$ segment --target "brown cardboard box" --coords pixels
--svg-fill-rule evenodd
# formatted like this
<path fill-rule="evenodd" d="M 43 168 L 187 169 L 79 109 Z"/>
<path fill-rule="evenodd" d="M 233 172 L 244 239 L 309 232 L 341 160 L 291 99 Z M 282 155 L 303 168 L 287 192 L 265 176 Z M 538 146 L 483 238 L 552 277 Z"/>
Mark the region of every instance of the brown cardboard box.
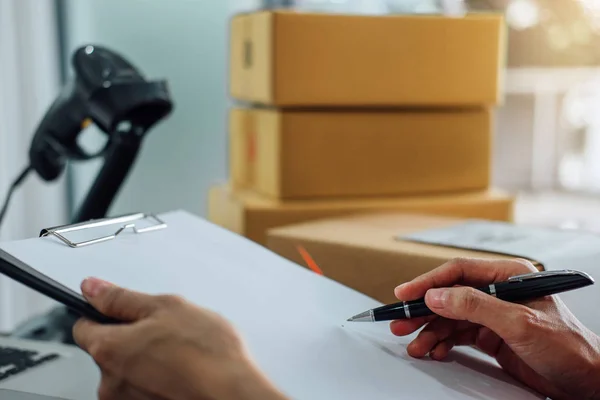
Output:
<path fill-rule="evenodd" d="M 298 246 L 302 247 L 319 267 L 324 275 L 384 303 L 396 302 L 393 291 L 395 287 L 433 269 L 454 258 L 467 257 L 490 259 L 515 258 L 509 256 L 400 240 L 396 236 L 425 230 L 446 227 L 459 223 L 460 219 L 435 216 L 429 216 L 394 214 L 371 214 L 309 222 L 270 230 L 268 236 L 268 247 L 276 253 L 300 265 L 306 265 L 298 250 Z M 540 264 L 532 260 L 539 270 L 544 270 Z"/>
<path fill-rule="evenodd" d="M 486 189 L 489 185 L 492 129 L 492 111 L 485 109 L 424 111 L 418 110 L 399 112 L 389 111 L 285 111 L 262 109 L 232 109 L 230 115 L 230 155 L 232 180 L 236 188 L 247 187 L 271 197 L 290 199 L 332 197 L 413 195 Z"/>
<path fill-rule="evenodd" d="M 245 109 L 233 108 L 229 114 L 229 173 L 232 186 L 237 189 L 242 188 L 248 188 L 254 180 L 254 174 L 256 133 L 257 129 L 263 129 L 256 120 L 251 109 Z"/>
<path fill-rule="evenodd" d="M 416 15 L 365 16 L 285 11 L 263 11 L 235 16 L 231 23 L 230 48 L 230 94 L 238 100 L 282 107 L 307 106 L 435 106 L 494 105 L 501 102 L 501 70 L 505 62 L 505 30 L 503 17 L 499 14 L 473 14 L 462 18 Z"/>
<path fill-rule="evenodd" d="M 503 192 L 492 190 L 436 196 L 389 198 L 355 198 L 344 200 L 329 200 L 281 201 L 269 199 L 250 191 L 232 191 L 227 184 L 211 188 L 209 195 L 209 220 L 232 231 L 242 235 L 262 245 L 266 245 L 267 231 L 272 228 L 313 220 L 358 213 L 381 211 L 391 211 L 443 215 L 466 218 L 475 218 L 502 221 L 511 221 L 513 214 L 513 198 Z"/>

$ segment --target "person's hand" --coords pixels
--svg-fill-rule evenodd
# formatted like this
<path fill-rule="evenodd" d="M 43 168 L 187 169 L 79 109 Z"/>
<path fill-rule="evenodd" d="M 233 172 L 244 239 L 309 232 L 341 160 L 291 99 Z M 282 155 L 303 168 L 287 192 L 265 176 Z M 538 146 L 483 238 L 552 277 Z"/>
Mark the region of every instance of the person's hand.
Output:
<path fill-rule="evenodd" d="M 402 301 L 414 300 L 425 296 L 426 305 L 437 315 L 391 322 L 391 330 L 395 335 L 406 336 L 425 326 L 407 348 L 409 355 L 419 358 L 429 355 L 433 360 L 444 360 L 454 346 L 473 345 L 494 358 L 505 371 L 531 388 L 555 400 L 568 399 L 600 399 L 600 338 L 580 323 L 558 297 L 551 296 L 521 304 L 505 302 L 475 289 L 499 281 L 504 281 L 513 276 L 536 271 L 532 264 L 523 260 L 491 261 L 471 259 L 457 259 L 396 288 L 395 295 Z"/>
<path fill-rule="evenodd" d="M 103 374 L 99 389 L 99 400 L 138 399 L 184 400 L 193 399 L 279 400 L 283 398 L 252 363 L 239 336 L 228 322 L 214 313 L 194 306 L 182 299 L 172 296 L 151 296 L 126 290 L 95 279 L 88 279 L 82 285 L 83 294 L 93 306 L 106 315 L 126 323 L 118 325 L 100 325 L 83 319 L 77 322 L 74 328 L 74 337 L 78 345 L 92 356 Z"/>

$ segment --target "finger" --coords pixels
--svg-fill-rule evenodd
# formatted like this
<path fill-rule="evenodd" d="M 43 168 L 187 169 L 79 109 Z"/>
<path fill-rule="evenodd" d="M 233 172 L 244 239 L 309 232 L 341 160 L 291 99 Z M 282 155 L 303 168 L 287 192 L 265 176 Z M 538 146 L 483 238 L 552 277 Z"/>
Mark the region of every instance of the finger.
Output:
<path fill-rule="evenodd" d="M 430 353 L 431 358 L 437 360 L 442 360 L 446 358 L 454 346 L 474 346 L 487 355 L 495 358 L 503 343 L 502 339 L 488 328 L 483 327 L 481 328 L 474 328 L 456 332 L 443 342 L 438 343 Z"/>
<path fill-rule="evenodd" d="M 472 286 L 485 285 L 494 282 L 505 280 L 512 276 L 536 271 L 535 267 L 528 261 L 519 259 L 511 260 L 454 259 L 431 271 L 411 281 L 399 286 L 395 290 L 395 294 L 398 299 L 405 301 L 414 300 L 423 297 L 430 288 L 449 287 L 457 285 Z"/>
<path fill-rule="evenodd" d="M 475 345 L 477 338 L 479 328 L 474 327 L 473 328 L 464 330 L 456 333 L 452 339 L 453 339 L 454 346 L 471 346 Z"/>
<path fill-rule="evenodd" d="M 452 348 L 456 345 L 452 336 L 447 339 L 439 343 L 434 347 L 430 353 L 431 358 L 437 361 L 441 361 L 445 359 L 449 354 Z"/>
<path fill-rule="evenodd" d="M 123 391 L 124 395 L 122 400 L 161 400 L 165 398 L 154 395 L 149 394 L 134 387 L 130 385 L 125 385 Z"/>
<path fill-rule="evenodd" d="M 390 323 L 390 328 L 392 333 L 397 336 L 405 336 L 413 333 L 427 323 L 428 323 L 439 317 L 436 314 L 431 316 L 421 317 L 412 319 L 400 320 L 395 320 Z"/>
<path fill-rule="evenodd" d="M 463 330 L 454 332 L 453 334 L 443 341 L 436 344 L 429 354 L 432 359 L 440 361 L 445 359 L 449 354 L 452 349 L 456 346 L 471 346 L 475 344 L 478 330 L 474 325 L 473 327 Z"/>
<path fill-rule="evenodd" d="M 89 278 L 84 281 L 81 286 L 82 292 L 88 301 L 100 312 L 110 317 L 126 322 L 135 321 L 146 317 L 152 313 L 157 307 L 157 300 L 152 296 L 124 289 L 116 286 L 104 281 L 93 278 Z"/>
<path fill-rule="evenodd" d="M 463 320 L 487 327 L 506 341 L 521 340 L 523 335 L 531 335 L 531 323 L 537 319 L 536 311 L 523 305 L 505 302 L 476 289 L 469 287 L 455 287 L 453 288 L 431 289 L 426 293 L 425 300 L 428 307 L 435 313 L 443 317 L 454 320 Z"/>
<path fill-rule="evenodd" d="M 420 332 L 407 349 L 410 355 L 420 358 L 431 352 L 439 343 L 449 339 L 453 344 L 455 341 L 454 337 L 461 332 L 475 329 L 474 325 L 467 321 L 460 321 L 448 320 L 444 318 L 439 318 L 428 325 Z"/>
<path fill-rule="evenodd" d="M 454 320 L 450 320 L 442 318 L 438 318 L 426 326 L 408 346 L 407 350 L 410 356 L 418 358 L 424 357 L 426 355 L 440 342 L 448 338 L 454 331 L 458 321 Z"/>
<path fill-rule="evenodd" d="M 442 360 L 446 358 L 454 346 L 475 346 L 481 351 L 490 356 L 495 357 L 501 344 L 503 343 L 501 338 L 493 332 L 487 328 L 474 325 L 467 329 L 455 332 L 449 338 L 442 342 L 438 343 L 430 353 L 431 357 L 436 360 Z"/>
<path fill-rule="evenodd" d="M 103 372 L 101 383 L 98 390 L 99 400 L 109 399 L 112 400 L 158 400 L 159 398 L 145 393 L 137 389 L 130 385 L 125 381 L 105 372 Z"/>
<path fill-rule="evenodd" d="M 123 368 L 123 361 L 127 356 L 131 347 L 131 343 L 136 343 L 136 338 L 131 335 L 127 326 L 123 325 L 104 325 L 82 319 L 77 321 L 73 328 L 73 337 L 76 343 L 83 351 L 87 352 L 100 367 L 104 371 L 109 371 L 117 375 L 121 373 Z"/>
<path fill-rule="evenodd" d="M 486 327 L 482 327 L 482 328 L 478 330 L 475 343 L 476 347 L 488 355 L 495 358 L 503 342 L 503 340 L 495 333 Z"/>
<path fill-rule="evenodd" d="M 100 385 L 98 389 L 98 400 L 114 400 L 125 399 L 126 394 L 124 389 L 124 385 L 121 380 L 116 379 L 111 375 L 103 371 Z"/>
<path fill-rule="evenodd" d="M 83 350 L 89 353 L 95 343 L 100 342 L 102 338 L 113 335 L 113 331 L 118 327 L 99 324 L 86 319 L 80 319 L 73 325 L 73 337 L 77 345 Z"/>

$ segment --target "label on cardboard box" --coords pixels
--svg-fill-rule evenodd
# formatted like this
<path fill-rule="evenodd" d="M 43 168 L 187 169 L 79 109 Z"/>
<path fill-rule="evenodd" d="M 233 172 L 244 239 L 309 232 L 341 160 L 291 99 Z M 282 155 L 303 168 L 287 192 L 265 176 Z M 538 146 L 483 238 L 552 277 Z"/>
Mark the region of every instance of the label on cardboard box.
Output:
<path fill-rule="evenodd" d="M 580 270 L 595 269 L 600 271 L 600 235 L 578 231 L 522 226 L 499 222 L 471 220 L 453 226 L 414 233 L 399 238 L 403 240 L 407 240 L 443 246 L 469 249 L 479 251 L 508 255 L 538 261 L 547 269 L 576 269 Z"/>

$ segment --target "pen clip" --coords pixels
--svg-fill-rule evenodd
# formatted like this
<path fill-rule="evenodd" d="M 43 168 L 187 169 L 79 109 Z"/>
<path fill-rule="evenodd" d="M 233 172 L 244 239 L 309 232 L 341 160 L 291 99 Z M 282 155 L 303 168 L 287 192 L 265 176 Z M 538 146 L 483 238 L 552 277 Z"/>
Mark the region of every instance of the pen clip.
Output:
<path fill-rule="evenodd" d="M 570 270 L 560 270 L 558 271 L 542 271 L 525 274 L 521 275 L 513 276 L 508 279 L 508 282 L 517 282 L 521 281 L 554 276 L 560 276 L 575 275 L 586 276 L 582 272 Z"/>

